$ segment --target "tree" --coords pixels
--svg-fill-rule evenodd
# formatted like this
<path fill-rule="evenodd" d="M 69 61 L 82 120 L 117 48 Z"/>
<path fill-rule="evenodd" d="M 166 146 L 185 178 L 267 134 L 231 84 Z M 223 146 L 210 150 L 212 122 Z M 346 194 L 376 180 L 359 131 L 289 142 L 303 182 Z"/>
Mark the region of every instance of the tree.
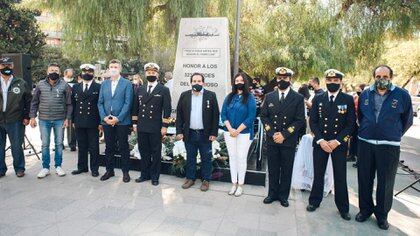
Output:
<path fill-rule="evenodd" d="M 0 54 L 5 53 L 26 53 L 31 55 L 35 59 L 39 57 L 41 48 L 44 44 L 45 35 L 40 30 L 36 23 L 35 17 L 38 12 L 26 9 L 17 9 L 14 5 L 15 1 L 9 0 L 0 0 Z"/>

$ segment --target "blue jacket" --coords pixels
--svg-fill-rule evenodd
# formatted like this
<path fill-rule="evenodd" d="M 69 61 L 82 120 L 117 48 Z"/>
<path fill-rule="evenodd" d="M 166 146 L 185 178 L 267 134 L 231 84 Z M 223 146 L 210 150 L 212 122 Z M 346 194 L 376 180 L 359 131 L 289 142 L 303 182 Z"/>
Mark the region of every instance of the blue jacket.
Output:
<path fill-rule="evenodd" d="M 117 125 L 132 125 L 131 112 L 133 97 L 133 87 L 130 81 L 122 77 L 120 77 L 119 81 L 115 90 L 114 96 L 112 96 L 111 85 L 111 79 L 106 80 L 102 83 L 99 96 L 98 105 L 101 121 L 103 121 L 105 117 L 111 115 L 116 116 L 119 121 Z"/>
<path fill-rule="evenodd" d="M 411 98 L 409 94 L 404 90 L 398 87 L 393 86 L 389 92 L 388 96 L 383 103 L 378 118 L 378 123 L 376 120 L 374 109 L 375 104 L 374 102 L 375 88 L 371 87 L 362 93 L 359 98 L 359 105 L 358 118 L 360 126 L 358 132 L 359 138 L 370 140 L 383 141 L 400 142 L 401 138 L 413 123 L 413 112 Z"/>
<path fill-rule="evenodd" d="M 232 127 L 232 128 L 236 129 L 243 123 L 246 127 L 241 133 L 245 134 L 250 132 L 250 139 L 253 140 L 254 126 L 254 121 L 256 117 L 256 101 L 253 95 L 251 94 L 248 95 L 247 103 L 245 104 L 242 103 L 242 97 L 236 94 L 234 94 L 230 103 L 228 103 L 229 94 L 225 99 L 222 107 L 221 118 L 222 122 L 228 120 Z"/>

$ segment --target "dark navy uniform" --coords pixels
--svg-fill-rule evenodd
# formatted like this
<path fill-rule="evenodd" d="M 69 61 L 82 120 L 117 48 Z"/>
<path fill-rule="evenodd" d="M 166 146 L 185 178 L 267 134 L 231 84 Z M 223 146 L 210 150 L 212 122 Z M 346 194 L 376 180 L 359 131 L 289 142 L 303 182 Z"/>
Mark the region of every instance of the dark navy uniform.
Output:
<path fill-rule="evenodd" d="M 93 173 L 98 171 L 99 149 L 99 133 L 98 129 L 100 122 L 100 118 L 97 103 L 98 103 L 99 93 L 101 85 L 93 81 L 92 81 L 87 91 L 83 82 L 73 86 L 72 100 L 73 106 L 73 122 L 75 126 L 76 136 L 78 143 L 78 170 L 84 171 L 88 171 L 88 151 L 90 154 L 90 168 Z"/>
<path fill-rule="evenodd" d="M 349 204 L 346 177 L 346 172 L 347 168 L 346 161 L 348 141 L 355 127 L 355 107 L 353 97 L 338 90 L 335 94 L 328 92 L 317 96 L 313 99 L 309 122 L 311 130 L 315 135 L 313 143 L 313 154 L 314 178 L 311 193 L 309 199 L 309 204 L 315 207 L 319 207 L 323 197 L 324 179 L 326 167 L 330 153 L 325 152 L 319 144 L 323 140 L 327 141 L 336 140 L 339 142 L 339 146 L 335 148 L 331 154 L 334 177 L 334 186 L 335 202 L 338 209 L 341 214 L 347 214 L 349 211 Z"/>
<path fill-rule="evenodd" d="M 261 110 L 261 119 L 264 125 L 268 144 L 267 149 L 267 153 L 269 177 L 269 188 L 268 197 L 272 200 L 279 200 L 285 206 L 282 202 L 287 202 L 290 193 L 291 181 L 296 146 L 297 146 L 299 130 L 304 126 L 305 118 L 304 109 L 305 109 L 303 96 L 294 91 L 289 87 L 286 91 L 287 95 L 281 101 L 281 90 L 276 90 L 266 95 Z M 273 136 L 276 132 L 280 132 L 285 139 L 281 144 L 274 142 Z M 264 203 L 270 203 L 270 201 L 264 201 Z M 289 76 L 293 74 L 291 72 Z"/>
<path fill-rule="evenodd" d="M 169 89 L 158 82 L 150 94 L 148 92 L 148 82 L 143 86 L 141 86 L 136 90 L 133 103 L 133 116 L 137 116 L 138 145 L 141 157 L 141 177 L 145 179 L 150 179 L 153 181 L 158 181 L 160 173 L 161 155 L 162 142 L 161 129 L 163 127 L 168 127 L 171 110 L 171 98 Z"/>

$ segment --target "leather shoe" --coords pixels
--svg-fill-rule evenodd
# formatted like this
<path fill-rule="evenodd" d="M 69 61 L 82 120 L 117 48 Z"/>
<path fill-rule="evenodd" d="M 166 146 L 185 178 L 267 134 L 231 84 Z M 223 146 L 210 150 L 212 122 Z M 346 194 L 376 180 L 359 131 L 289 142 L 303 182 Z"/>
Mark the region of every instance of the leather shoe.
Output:
<path fill-rule="evenodd" d="M 151 182 L 153 186 L 158 186 L 159 185 L 159 181 L 157 180 L 152 180 Z"/>
<path fill-rule="evenodd" d="M 71 172 L 72 175 L 78 175 L 79 174 L 88 172 L 88 170 L 80 170 L 78 169 Z"/>
<path fill-rule="evenodd" d="M 112 172 L 108 172 L 108 171 L 99 179 L 102 181 L 108 180 L 110 178 L 115 176 L 115 174 L 112 170 Z"/>
<path fill-rule="evenodd" d="M 284 207 L 289 207 L 289 203 L 288 200 L 279 200 L 281 205 Z"/>
<path fill-rule="evenodd" d="M 347 221 L 350 221 L 351 219 L 351 217 L 349 213 L 340 213 L 341 218 Z"/>
<path fill-rule="evenodd" d="M 313 212 L 318 208 L 316 206 L 309 204 L 306 208 L 307 211 L 309 212 Z"/>
<path fill-rule="evenodd" d="M 207 191 L 208 191 L 209 187 L 209 182 L 206 180 L 205 179 L 202 183 L 201 188 L 200 186 L 200 190 L 204 192 Z"/>
<path fill-rule="evenodd" d="M 92 171 L 91 173 L 92 177 L 98 177 L 99 176 L 99 172 L 97 171 Z"/>
<path fill-rule="evenodd" d="M 188 178 L 182 186 L 183 189 L 187 189 L 194 185 L 195 181 L 189 179 Z"/>
<path fill-rule="evenodd" d="M 383 230 L 388 230 L 389 226 L 389 224 L 387 220 L 385 219 L 378 219 L 377 222 L 378 227 Z"/>
<path fill-rule="evenodd" d="M 367 220 L 370 216 L 371 215 L 365 215 L 360 212 L 356 215 L 355 220 L 358 222 L 363 222 Z"/>
<path fill-rule="evenodd" d="M 20 178 L 24 176 L 25 174 L 23 170 L 19 170 L 21 171 L 16 172 L 16 176 Z"/>
<path fill-rule="evenodd" d="M 275 198 L 274 200 L 271 196 L 267 196 L 263 201 L 264 204 L 272 204 L 270 203 L 274 202 Z"/>
<path fill-rule="evenodd" d="M 123 173 L 123 182 L 126 183 L 130 182 L 131 179 L 129 173 Z"/>
<path fill-rule="evenodd" d="M 5 173 L 0 173 L 0 178 L 5 176 Z"/>
<path fill-rule="evenodd" d="M 136 183 L 139 183 L 144 182 L 150 180 L 150 178 L 146 178 L 142 176 L 143 177 L 140 177 L 136 179 L 135 180 Z"/>
<path fill-rule="evenodd" d="M 76 151 L 76 147 L 71 147 L 70 150 L 72 152 Z"/>

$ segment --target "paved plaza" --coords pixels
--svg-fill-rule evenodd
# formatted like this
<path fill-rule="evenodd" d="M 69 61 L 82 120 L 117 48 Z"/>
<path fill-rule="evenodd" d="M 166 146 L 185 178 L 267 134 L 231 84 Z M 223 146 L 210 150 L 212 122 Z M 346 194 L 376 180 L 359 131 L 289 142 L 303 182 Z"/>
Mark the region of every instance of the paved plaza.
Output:
<path fill-rule="evenodd" d="M 395 198 L 389 217 L 390 229 L 386 231 L 379 230 L 373 217 L 365 223 L 354 222 L 354 217 L 358 210 L 356 169 L 348 162 L 348 178 L 352 220 L 348 222 L 340 218 L 334 204 L 334 196 L 330 194 L 323 202 L 320 208 L 315 213 L 309 213 L 305 210 L 309 192 L 292 191 L 289 208 L 284 208 L 277 202 L 266 206 L 262 202 L 268 189 L 260 186 L 245 186 L 245 195 L 238 197 L 228 196 L 227 192 L 230 188 L 230 183 L 212 182 L 209 192 L 200 192 L 198 183 L 192 188 L 184 191 L 181 187 L 183 179 L 166 175 L 161 176 L 161 184 L 157 187 L 152 186 L 149 182 L 138 184 L 133 181 L 127 184 L 123 183 L 121 170 L 116 170 L 117 176 L 105 182 L 86 174 L 74 176 L 69 174 L 76 166 L 77 152 L 70 152 L 68 148 L 64 151 L 64 160 L 63 167 L 68 175 L 60 178 L 54 174 L 42 180 L 37 179 L 36 175 L 41 168 L 41 162 L 34 156 L 28 157 L 26 177 L 18 179 L 14 174 L 11 167 L 11 157 L 7 158 L 9 169 L 5 178 L 0 179 L 0 235 L 176 235 L 350 235 L 417 235 L 420 230 L 420 194 L 411 188 Z M 401 159 L 413 169 L 420 171 L 420 121 L 415 117 L 415 125 L 408 131 L 403 141 Z M 396 181 L 395 193 L 415 179 L 399 168 Z M 39 150 L 38 133 L 37 129 L 27 128 L 31 139 Z M 132 179 L 137 178 L 139 173 L 131 171 Z M 100 167 L 100 173 L 104 174 L 104 169 Z"/>

